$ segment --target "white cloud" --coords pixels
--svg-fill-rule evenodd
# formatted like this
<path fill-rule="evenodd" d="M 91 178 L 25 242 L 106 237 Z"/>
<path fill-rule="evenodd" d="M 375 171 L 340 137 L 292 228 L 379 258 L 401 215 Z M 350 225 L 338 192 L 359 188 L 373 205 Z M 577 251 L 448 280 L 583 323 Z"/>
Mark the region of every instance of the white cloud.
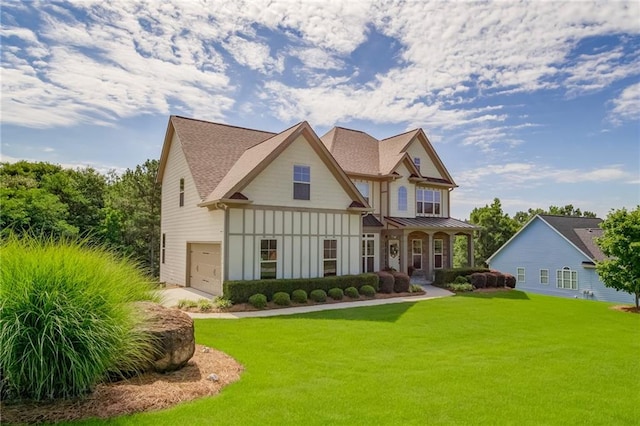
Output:
<path fill-rule="evenodd" d="M 626 87 L 617 98 L 612 101 L 613 107 L 609 113 L 609 119 L 614 125 L 618 125 L 625 121 L 640 121 L 640 82 Z"/>

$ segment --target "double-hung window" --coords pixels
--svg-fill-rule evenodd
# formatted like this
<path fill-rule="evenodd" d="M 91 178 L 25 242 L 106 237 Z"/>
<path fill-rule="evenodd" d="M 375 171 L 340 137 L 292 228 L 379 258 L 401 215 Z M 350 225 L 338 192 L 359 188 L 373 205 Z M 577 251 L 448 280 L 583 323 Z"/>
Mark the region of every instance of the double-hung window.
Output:
<path fill-rule="evenodd" d="M 540 284 L 548 285 L 549 283 L 549 270 L 547 269 L 540 269 Z"/>
<path fill-rule="evenodd" d="M 374 272 L 375 246 L 374 234 L 363 234 L 362 245 L 362 273 L 370 272 Z"/>
<path fill-rule="evenodd" d="M 441 211 L 441 190 L 421 189 L 420 188 L 416 190 L 416 214 L 424 216 L 431 215 L 440 215 Z"/>
<path fill-rule="evenodd" d="M 421 161 L 422 160 L 418 157 L 415 157 L 414 160 L 414 164 L 416 167 L 418 171 L 420 171 Z"/>
<path fill-rule="evenodd" d="M 276 279 L 277 263 L 277 240 L 273 239 L 261 239 L 260 254 L 260 279 Z"/>
<path fill-rule="evenodd" d="M 519 283 L 523 283 L 526 281 L 525 278 L 525 268 L 523 267 L 518 267 L 516 271 L 517 282 Z"/>
<path fill-rule="evenodd" d="M 324 240 L 323 261 L 323 276 L 335 276 L 337 273 L 337 240 L 333 239 Z"/>
<path fill-rule="evenodd" d="M 400 186 L 398 189 L 398 211 L 407 211 L 407 190 L 405 186 Z"/>
<path fill-rule="evenodd" d="M 293 178 L 293 198 L 297 200 L 310 200 L 310 166 L 294 165 Z"/>
<path fill-rule="evenodd" d="M 443 239 L 434 239 L 433 242 L 434 264 L 434 269 L 439 269 L 443 268 L 443 249 L 444 243 Z"/>

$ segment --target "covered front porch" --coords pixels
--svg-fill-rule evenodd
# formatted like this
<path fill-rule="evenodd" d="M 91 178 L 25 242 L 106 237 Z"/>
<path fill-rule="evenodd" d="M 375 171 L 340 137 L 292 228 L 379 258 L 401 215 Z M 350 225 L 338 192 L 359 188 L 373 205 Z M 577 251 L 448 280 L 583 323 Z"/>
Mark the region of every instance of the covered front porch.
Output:
<path fill-rule="evenodd" d="M 419 217 L 415 218 L 408 218 L 386 217 L 386 229 L 382 230 L 381 236 L 384 252 L 382 256 L 384 266 L 390 268 L 407 273 L 411 276 L 422 276 L 427 280 L 432 280 L 437 269 L 445 269 L 453 267 L 455 237 L 460 236 L 466 237 L 466 266 L 473 267 L 473 231 L 480 228 L 469 223 L 450 218 Z"/>

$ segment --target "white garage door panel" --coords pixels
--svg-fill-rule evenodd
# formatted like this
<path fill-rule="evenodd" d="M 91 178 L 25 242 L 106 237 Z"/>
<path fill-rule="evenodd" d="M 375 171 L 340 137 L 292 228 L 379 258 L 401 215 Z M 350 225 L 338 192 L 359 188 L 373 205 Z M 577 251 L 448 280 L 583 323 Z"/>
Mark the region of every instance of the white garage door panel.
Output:
<path fill-rule="evenodd" d="M 221 266 L 220 257 L 221 252 L 219 244 L 191 244 L 190 260 L 191 264 L 190 269 L 190 286 L 196 289 L 212 294 L 220 294 L 221 290 L 220 285 Z"/>

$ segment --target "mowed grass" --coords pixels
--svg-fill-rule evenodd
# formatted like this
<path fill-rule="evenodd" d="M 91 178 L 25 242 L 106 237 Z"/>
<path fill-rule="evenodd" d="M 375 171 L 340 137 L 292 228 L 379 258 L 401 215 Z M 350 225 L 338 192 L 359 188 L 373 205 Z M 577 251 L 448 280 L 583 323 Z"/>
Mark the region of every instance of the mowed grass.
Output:
<path fill-rule="evenodd" d="M 232 424 L 236 425 L 419 424 L 597 424 L 610 425 L 637 424 L 640 411 L 640 315 L 611 310 L 609 304 L 528 294 L 513 291 L 453 297 L 416 303 L 395 304 L 272 318 L 233 320 L 196 320 L 197 341 L 224 351 L 239 360 L 246 368 L 240 381 L 224 389 L 220 395 L 180 405 L 172 409 L 110 420 L 114 424 L 185 425 Z"/>

